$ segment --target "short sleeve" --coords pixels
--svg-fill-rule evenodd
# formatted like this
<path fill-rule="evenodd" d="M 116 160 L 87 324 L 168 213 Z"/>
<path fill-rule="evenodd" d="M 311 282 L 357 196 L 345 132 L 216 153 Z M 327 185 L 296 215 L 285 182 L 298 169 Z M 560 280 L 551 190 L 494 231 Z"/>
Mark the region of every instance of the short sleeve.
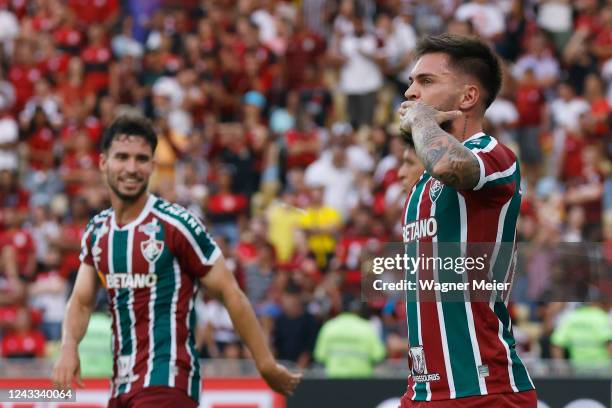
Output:
<path fill-rule="evenodd" d="M 516 184 L 520 182 L 519 169 L 515 155 L 506 147 L 498 143 L 495 138 L 488 136 L 484 136 L 479 138 L 467 141 L 465 145 L 474 154 L 478 161 L 480 170 L 479 180 L 477 184 L 473 189 L 475 191 L 492 188 L 497 188 L 502 191 L 513 193 L 516 187 Z"/>
<path fill-rule="evenodd" d="M 198 279 L 206 275 L 212 267 L 217 259 L 221 256 L 221 251 L 217 244 L 199 219 L 191 214 L 189 220 L 183 224 L 180 222 L 174 225 L 177 230 L 175 246 L 176 250 L 175 254 L 183 270 L 194 277 Z"/>
<path fill-rule="evenodd" d="M 91 239 L 93 235 L 93 231 L 95 226 L 93 222 L 94 221 L 90 221 L 87 226 L 81 240 L 81 249 L 79 257 L 81 263 L 86 264 L 90 266 L 94 266 L 93 258 L 91 251 Z"/>

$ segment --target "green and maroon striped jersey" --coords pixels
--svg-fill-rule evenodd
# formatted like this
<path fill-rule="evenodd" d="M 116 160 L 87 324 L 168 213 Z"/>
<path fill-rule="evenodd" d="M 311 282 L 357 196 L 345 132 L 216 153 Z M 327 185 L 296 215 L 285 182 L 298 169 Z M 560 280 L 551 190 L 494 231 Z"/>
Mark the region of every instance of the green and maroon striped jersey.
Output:
<path fill-rule="evenodd" d="M 407 296 L 407 316 L 411 373 L 405 398 L 417 401 L 444 400 L 470 396 L 527 391 L 534 388 L 526 369 L 516 351 L 506 299 L 494 299 L 490 302 L 480 301 L 441 301 L 439 297 L 426 299 L 420 289 L 412 297 Z M 480 166 L 480 180 L 472 190 L 455 190 L 424 172 L 411 191 L 405 206 L 403 224 L 403 236 L 409 256 L 423 255 L 419 246 L 433 252 L 442 247 L 442 243 L 468 243 L 505 243 L 514 251 L 516 226 L 521 199 L 519 167 L 514 153 L 491 136 L 479 132 L 462 143 L 476 155 Z M 502 275 L 498 281 L 511 282 L 514 271 L 514 257 L 492 253 L 488 267 Z M 420 270 L 407 279 L 440 279 L 435 265 L 431 271 Z"/>
<path fill-rule="evenodd" d="M 200 385 L 199 362 L 195 348 L 194 331 L 196 322 L 194 303 L 199 279 L 206 275 L 221 252 L 198 218 L 179 205 L 170 203 L 150 194 L 146 204 L 139 216 L 127 225 L 117 226 L 112 208 L 103 211 L 92 218 L 82 239 L 81 262 L 93 266 L 107 291 L 112 318 L 112 347 L 114 358 L 111 392 L 113 397 L 121 394 L 148 386 L 162 385 L 183 389 L 194 401 L 199 401 Z"/>

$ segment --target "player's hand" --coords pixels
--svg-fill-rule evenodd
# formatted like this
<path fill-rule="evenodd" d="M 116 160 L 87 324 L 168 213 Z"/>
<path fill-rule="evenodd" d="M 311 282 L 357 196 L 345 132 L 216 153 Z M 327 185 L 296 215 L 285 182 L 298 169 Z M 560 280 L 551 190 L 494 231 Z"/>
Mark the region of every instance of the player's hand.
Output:
<path fill-rule="evenodd" d="M 418 101 L 404 101 L 398 110 L 400 117 L 400 131 L 408 134 L 412 134 L 412 128 L 417 120 L 432 120 L 439 124 L 449 121 L 451 121 L 462 115 L 462 112 L 458 110 L 448 111 L 440 111 L 430 106 Z"/>
<path fill-rule="evenodd" d="M 275 363 L 267 368 L 259 370 L 262 376 L 271 389 L 286 396 L 292 395 L 295 389 L 301 380 L 302 374 L 298 373 L 292 373 L 286 368 L 279 364 Z"/>
<path fill-rule="evenodd" d="M 80 361 L 77 350 L 76 348 L 62 348 L 60 355 L 53 369 L 52 378 L 55 387 L 62 390 L 67 390 L 72 389 L 73 381 L 75 381 L 80 388 L 84 388 L 81 378 L 80 365 Z"/>

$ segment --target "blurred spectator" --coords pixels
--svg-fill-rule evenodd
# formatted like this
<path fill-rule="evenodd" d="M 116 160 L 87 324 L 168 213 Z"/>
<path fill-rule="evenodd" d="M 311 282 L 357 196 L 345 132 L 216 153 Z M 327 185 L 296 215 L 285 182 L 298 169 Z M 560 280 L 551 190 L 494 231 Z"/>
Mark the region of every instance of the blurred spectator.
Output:
<path fill-rule="evenodd" d="M 18 153 L 17 151 L 19 135 L 18 126 L 15 120 L 9 112 L 10 106 L 5 102 L 0 102 L 0 171 L 6 170 L 15 171 L 18 169 Z"/>
<path fill-rule="evenodd" d="M 557 90 L 558 97 L 554 100 L 552 102 L 550 106 L 552 118 L 556 126 L 569 132 L 577 132 L 579 129 L 579 119 L 582 114 L 590 111 L 590 106 L 586 101 L 577 95 L 574 87 L 568 82 L 563 82 L 558 85 Z"/>
<path fill-rule="evenodd" d="M 121 24 L 122 28 L 121 33 L 112 38 L 112 48 L 114 55 L 120 59 L 127 55 L 135 58 L 141 58 L 144 53 L 144 48 L 133 36 L 133 18 L 130 16 L 126 16 Z"/>
<path fill-rule="evenodd" d="M 2 358 L 40 358 L 45 356 L 45 338 L 42 332 L 35 328 L 32 319 L 31 313 L 26 307 L 21 307 L 17 311 L 15 320 L 2 338 L 0 345 Z"/>
<path fill-rule="evenodd" d="M 331 57 L 340 64 L 339 90 L 347 97 L 347 114 L 352 126 L 356 128 L 362 125 L 373 125 L 374 113 L 377 97 L 377 93 L 383 84 L 383 78 L 379 65 L 376 37 L 366 31 L 365 24 L 362 17 L 353 17 L 352 22 L 353 30 L 340 38 L 337 53 Z"/>
<path fill-rule="evenodd" d="M 288 170 L 298 167 L 305 168 L 315 161 L 320 151 L 321 143 L 321 133 L 312 120 L 312 118 L 304 109 L 300 109 L 297 113 L 295 125 L 284 134 L 284 140 L 286 148 L 286 166 Z M 288 98 L 296 98 L 299 96 L 295 93 L 290 93 Z"/>
<path fill-rule="evenodd" d="M 119 13 L 119 0 L 99 0 L 94 4 L 86 0 L 69 0 L 68 5 L 74 12 L 81 27 L 87 27 L 94 23 L 103 23 L 107 28 L 111 28 Z"/>
<path fill-rule="evenodd" d="M 287 63 L 286 66 L 286 81 L 289 88 L 294 89 L 299 89 L 303 87 L 306 81 L 306 73 L 304 67 L 312 66 L 315 71 L 322 69 L 321 63 L 326 44 L 323 38 L 314 32 L 308 29 L 303 20 L 302 13 L 298 12 L 291 37 L 289 39 L 285 55 Z"/>
<path fill-rule="evenodd" d="M 9 220 L 7 221 L 20 224 L 26 219 L 29 209 L 29 205 L 30 195 L 20 184 L 17 172 L 12 169 L 8 170 L 0 170 L 0 225 L 4 225 L 9 215 L 4 213 L 5 209 L 11 212 L 11 216 L 16 216 L 17 220 Z"/>
<path fill-rule="evenodd" d="M 198 298 L 196 305 L 196 309 L 198 317 L 198 326 L 196 347 L 204 357 L 215 358 L 239 358 L 242 354 L 241 342 L 234 329 L 228 312 L 220 302 L 214 299 L 205 301 Z"/>
<path fill-rule="evenodd" d="M 232 246 L 236 244 L 239 238 L 238 222 L 241 215 L 245 213 L 248 208 L 248 200 L 244 194 L 234 193 L 232 189 L 232 171 L 228 168 L 222 168 L 217 175 L 217 191 L 210 196 L 206 210 L 206 213 L 212 228 L 213 235 L 221 235 L 227 238 Z"/>
<path fill-rule="evenodd" d="M 507 81 L 502 87 L 498 96 L 489 107 L 485 114 L 485 119 L 490 123 L 493 128 L 489 133 L 495 134 L 497 138 L 507 145 L 514 145 L 516 142 L 516 128 L 519 122 L 520 115 L 517 107 L 519 98 L 517 98 L 516 105 L 512 94 L 512 90 Z"/>
<path fill-rule="evenodd" d="M 12 207 L 5 207 L 3 210 L 3 229 L 0 235 L 0 249 L 4 250 L 6 247 L 14 249 L 17 272 L 20 277 L 25 280 L 32 280 L 36 272 L 36 252 L 33 238 L 30 232 L 22 226 L 21 221 L 16 209 Z"/>
<path fill-rule="evenodd" d="M 281 305 L 281 313 L 275 320 L 274 325 L 273 340 L 272 342 L 278 359 L 283 360 L 294 361 L 299 368 L 305 368 L 309 365 L 314 347 L 315 341 L 319 328 L 317 323 L 312 315 L 304 309 L 304 305 L 300 288 L 294 284 L 290 283 L 286 288 L 282 296 Z"/>
<path fill-rule="evenodd" d="M 399 15 L 393 17 L 389 15 L 381 13 L 378 17 L 377 22 L 377 31 L 383 42 L 382 54 L 384 58 L 385 73 L 392 76 L 396 86 L 396 94 L 401 97 L 409 85 L 410 67 L 409 65 L 412 60 L 412 52 L 416 46 L 417 40 L 416 34 L 412 24 L 412 9 L 405 7 L 401 7 Z"/>
<path fill-rule="evenodd" d="M 336 249 L 336 235 L 341 226 L 341 216 L 337 210 L 332 207 L 325 205 L 323 201 L 324 187 L 320 186 L 316 186 L 311 189 L 311 205 L 305 211 L 300 220 L 300 225 L 304 230 L 308 237 L 308 244 L 310 249 L 314 254 L 319 268 L 324 269 L 327 267 L 331 258 L 334 254 Z"/>
<path fill-rule="evenodd" d="M 52 247 L 52 243 L 56 242 L 60 236 L 61 227 L 56 216 L 51 213 L 49 205 L 37 205 L 32 207 L 30 230 L 32 233 L 36 249 L 36 257 L 37 263 L 42 264 L 44 263 L 47 255 Z"/>
<path fill-rule="evenodd" d="M 96 24 L 88 25 L 87 34 L 88 41 L 86 47 L 82 50 L 81 55 L 85 68 L 85 76 L 84 87 L 88 92 L 97 93 L 106 89 L 109 84 L 109 74 L 112 55 L 107 43 L 106 35 L 102 26 Z"/>
<path fill-rule="evenodd" d="M 593 302 L 577 308 L 566 315 L 552 334 L 553 358 L 560 359 L 564 358 L 563 348 L 569 352 L 570 361 L 580 367 L 590 366 L 598 364 L 606 365 L 612 358 L 612 332 L 606 305 Z"/>
<path fill-rule="evenodd" d="M 548 40 L 543 32 L 539 32 L 527 38 L 528 45 L 525 53 L 520 56 L 513 69 L 513 74 L 520 82 L 528 70 L 533 71 L 537 84 L 541 87 L 547 88 L 553 85 L 558 80 L 560 73 L 559 64 L 548 47 Z"/>
<path fill-rule="evenodd" d="M 278 200 L 273 201 L 269 206 L 266 214 L 268 225 L 268 239 L 273 246 L 279 263 L 284 264 L 290 261 L 293 255 L 295 243 L 293 238 L 300 223 L 303 211 L 296 206 L 296 193 L 291 191 L 285 191 Z"/>
<path fill-rule="evenodd" d="M 598 29 L 594 34 L 592 51 L 594 56 L 598 58 L 600 63 L 606 62 L 609 58 L 612 58 L 612 4 L 607 4 L 602 9 L 599 16 L 599 25 Z"/>
<path fill-rule="evenodd" d="M 316 341 L 315 359 L 325 365 L 326 375 L 332 378 L 359 378 L 372 376 L 374 366 L 385 357 L 385 348 L 377 332 L 369 322 L 358 315 L 361 305 L 359 300 L 349 295 L 345 295 L 343 302 L 343 313 L 325 323 L 321 329 Z"/>
<path fill-rule="evenodd" d="M 583 232 L 586 240 L 592 242 L 599 242 L 602 238 L 602 231 L 601 227 L 602 215 L 603 177 L 597 167 L 599 153 L 595 146 L 588 146 L 581 152 L 582 160 L 582 167 L 579 174 L 567 180 L 567 189 L 565 193 L 565 202 L 567 206 L 580 206 L 583 210 L 585 219 Z"/>
<path fill-rule="evenodd" d="M 60 251 L 55 248 L 50 248 L 46 255 L 39 272 L 34 281 L 28 288 L 28 294 L 31 306 L 43 312 L 42 322 L 40 328 L 46 339 L 50 341 L 59 341 L 61 337 L 61 327 L 66 306 L 67 284 L 65 277 L 60 274 L 61 255 Z"/>
<path fill-rule="evenodd" d="M 606 137 L 610 129 L 608 125 L 608 118 L 612 113 L 611 104 L 606 100 L 603 81 L 597 74 L 590 74 L 585 78 L 584 87 L 584 94 L 585 100 L 591 105 L 591 117 L 593 121 L 593 125 L 592 134 L 598 138 Z"/>
<path fill-rule="evenodd" d="M 274 247 L 270 244 L 265 242 L 259 244 L 255 262 L 247 265 L 245 273 L 246 277 L 246 292 L 251 304 L 255 307 L 263 303 L 267 296 L 269 290 L 275 278 L 276 266 L 274 251 Z"/>
<path fill-rule="evenodd" d="M 8 72 L 8 79 L 12 84 L 15 90 L 15 109 L 18 113 L 23 107 L 27 101 L 34 93 L 34 85 L 42 76 L 42 72 L 37 66 L 34 59 L 34 44 L 29 40 L 24 38 L 19 40 L 14 49 L 14 56 Z"/>
<path fill-rule="evenodd" d="M 47 114 L 41 106 L 35 106 L 32 116 L 28 123 L 24 123 L 25 130 L 26 128 L 29 165 L 32 170 L 48 170 L 54 168 L 57 151 L 56 136 L 55 132 Z"/>
<path fill-rule="evenodd" d="M 333 208 L 340 213 L 342 218 L 346 217 L 348 210 L 348 203 L 346 198 L 354 188 L 354 183 L 355 177 L 354 172 L 349 166 L 347 155 L 347 151 L 343 145 L 343 137 L 337 136 L 331 140 L 331 146 L 323 152 L 318 160 L 314 162 L 306 169 L 305 178 L 306 183 L 310 186 L 324 187 L 324 204 Z"/>
<path fill-rule="evenodd" d="M 14 46 L 14 41 L 18 36 L 20 27 L 19 22 L 14 13 L 10 10 L 3 8 L 0 12 L 0 27 L 2 27 L 0 33 L 0 43 L 2 46 L 3 53 L 5 57 L 12 55 Z"/>
<path fill-rule="evenodd" d="M 101 193 L 99 186 L 102 180 L 98 168 L 98 161 L 99 157 L 93 145 L 91 137 L 87 134 L 85 129 L 78 129 L 72 136 L 72 151 L 65 152 L 63 162 L 60 167 L 60 173 L 64 182 L 66 192 L 71 199 L 75 199 L 79 195 L 85 197 Z"/>
<path fill-rule="evenodd" d="M 542 159 L 542 154 L 540 136 L 542 129 L 542 122 L 545 117 L 545 97 L 542 88 L 538 82 L 533 69 L 529 68 L 524 73 L 518 84 L 515 95 L 518 114 L 518 122 L 517 135 L 520 155 L 522 163 L 526 165 L 529 176 L 535 175 L 534 172 Z"/>
<path fill-rule="evenodd" d="M 563 0 L 547 0 L 542 2 L 538 10 L 537 21 L 539 27 L 550 33 L 558 51 L 563 49 L 570 37 L 573 23 L 572 20 L 572 9 L 569 1 Z"/>
<path fill-rule="evenodd" d="M 474 0 L 463 4 L 458 7 L 455 13 L 455 17 L 461 21 L 470 21 L 482 37 L 491 40 L 497 39 L 505 30 L 505 17 L 503 11 L 498 3 L 490 0 Z"/>
<path fill-rule="evenodd" d="M 61 253 L 61 262 L 59 266 L 59 272 L 63 278 L 72 281 L 76 278 L 76 273 L 80 264 L 79 256 L 81 248 L 81 239 L 85 232 L 86 227 L 90 217 L 89 208 L 86 200 L 81 197 L 75 197 L 71 202 L 70 211 L 60 229 L 60 236 L 50 242 Z"/>
<path fill-rule="evenodd" d="M 533 25 L 528 19 L 529 15 L 528 4 L 521 0 L 512 0 L 509 6 L 509 10 L 505 10 L 506 14 L 505 19 L 505 34 L 496 38 L 495 47 L 500 56 L 506 60 L 513 62 L 518 58 L 522 50 L 522 45 L 525 35 L 532 29 Z M 473 23 L 468 27 L 464 28 L 464 35 L 468 35 L 474 32 Z M 543 0 L 547 3 L 541 5 L 541 9 L 548 4 L 557 2 L 555 0 L 549 1 Z"/>

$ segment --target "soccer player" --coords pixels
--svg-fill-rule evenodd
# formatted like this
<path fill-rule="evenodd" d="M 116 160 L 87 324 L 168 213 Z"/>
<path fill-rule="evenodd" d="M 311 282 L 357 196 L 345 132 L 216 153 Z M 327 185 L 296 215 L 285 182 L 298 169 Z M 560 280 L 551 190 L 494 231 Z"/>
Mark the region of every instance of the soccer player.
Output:
<path fill-rule="evenodd" d="M 114 360 L 109 407 L 196 407 L 200 398 L 199 362 L 194 345 L 194 327 L 196 323 L 194 301 L 199 284 L 224 303 L 238 332 L 248 347 L 263 378 L 273 390 L 286 395 L 291 394 L 300 380 L 300 375 L 291 373 L 276 362 L 267 346 L 251 306 L 226 265 L 220 250 L 198 218 L 180 206 L 157 197 L 147 191 L 149 178 L 154 169 L 154 153 L 158 140 L 151 124 L 146 118 L 134 114 L 119 116 L 103 135 L 100 167 L 109 189 L 112 207 L 99 213 L 90 220 L 82 240 L 81 264 L 65 315 L 60 356 L 51 375 L 57 387 L 69 389 L 75 381 L 80 384 L 80 364 L 77 348 L 86 331 L 99 281 L 103 284 L 107 291 L 112 317 L 113 348 Z"/>
<path fill-rule="evenodd" d="M 521 200 L 519 167 L 515 155 L 492 136 L 482 132 L 484 112 L 495 98 L 501 86 L 502 75 L 498 59 L 488 46 L 476 38 L 445 35 L 423 38 L 416 50 L 416 62 L 412 70 L 410 86 L 405 93 L 406 100 L 400 107 L 400 131 L 414 148 L 425 169 L 409 192 L 403 216 L 404 242 L 426 247 L 422 243 L 506 243 L 514 247 L 516 224 Z M 418 292 L 413 298 L 407 297 L 407 317 L 411 362 L 407 391 L 401 401 L 401 407 L 536 407 L 536 392 L 524 364 L 516 353 L 509 315 L 504 300 L 447 302 L 437 299 L 420 300 Z M 513 269 L 512 257 L 499 257 L 491 261 L 488 267 L 504 271 L 504 279 L 511 280 Z"/>

